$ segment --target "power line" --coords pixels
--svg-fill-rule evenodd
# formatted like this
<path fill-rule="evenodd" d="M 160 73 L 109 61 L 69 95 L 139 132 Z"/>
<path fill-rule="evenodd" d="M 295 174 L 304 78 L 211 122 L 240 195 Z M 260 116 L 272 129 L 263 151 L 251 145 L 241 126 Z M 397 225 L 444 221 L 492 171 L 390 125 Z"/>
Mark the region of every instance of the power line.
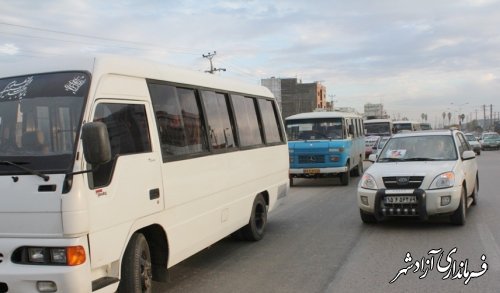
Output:
<path fill-rule="evenodd" d="M 10 23 L 0 22 L 0 25 L 5 25 L 14 27 L 18 27 L 28 29 L 39 31 L 49 32 L 59 34 L 68 35 L 86 38 L 103 40 L 117 42 L 128 43 L 142 45 L 150 45 L 152 44 L 143 43 L 139 42 L 127 41 L 117 39 L 107 38 L 95 36 L 88 35 L 61 31 L 54 30 L 42 28 L 33 27 L 29 26 L 13 24 Z"/>
<path fill-rule="evenodd" d="M 141 46 L 139 47 L 129 47 L 106 45 L 99 43 L 100 44 L 89 43 L 93 45 L 110 46 L 118 48 L 127 49 L 133 49 L 137 50 L 146 47 L 159 50 L 166 50 L 172 52 L 183 54 L 194 55 L 199 55 L 193 49 L 187 50 L 184 48 L 166 48 L 162 46 L 149 43 L 131 41 L 95 36 L 55 30 L 42 28 L 38 28 L 29 26 L 0 22 L 0 25 L 23 28 L 24 29 L 47 32 L 77 37 L 111 42 L 126 43 Z M 56 38 L 52 38 L 45 36 L 36 36 L 20 34 L 16 34 L 11 32 L 2 32 L 0 33 L 29 38 L 45 39 L 49 40 L 73 43 L 89 44 L 88 42 L 75 40 L 63 40 Z"/>

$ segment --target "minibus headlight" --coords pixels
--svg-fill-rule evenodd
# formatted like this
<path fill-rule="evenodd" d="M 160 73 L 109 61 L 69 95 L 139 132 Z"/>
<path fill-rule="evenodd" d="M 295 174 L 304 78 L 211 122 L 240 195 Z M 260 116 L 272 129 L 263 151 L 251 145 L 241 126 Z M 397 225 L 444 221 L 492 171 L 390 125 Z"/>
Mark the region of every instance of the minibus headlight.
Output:
<path fill-rule="evenodd" d="M 62 248 L 54 248 L 50 250 L 51 254 L 51 262 L 56 263 L 62 264 L 66 264 L 67 260 L 66 253 L 66 249 Z"/>
<path fill-rule="evenodd" d="M 332 162 L 336 162 L 340 161 L 340 157 L 336 156 L 332 156 L 334 155 L 330 156 L 330 161 Z"/>
<path fill-rule="evenodd" d="M 44 263 L 46 258 L 46 252 L 44 248 L 36 247 L 32 247 L 28 248 L 28 256 L 29 262 L 36 263 Z"/>
<path fill-rule="evenodd" d="M 19 264 L 28 264 L 51 265 L 62 265 L 73 266 L 85 263 L 86 257 L 85 249 L 81 246 L 71 246 L 67 247 L 21 247 L 15 250 L 12 256 L 12 262 Z"/>

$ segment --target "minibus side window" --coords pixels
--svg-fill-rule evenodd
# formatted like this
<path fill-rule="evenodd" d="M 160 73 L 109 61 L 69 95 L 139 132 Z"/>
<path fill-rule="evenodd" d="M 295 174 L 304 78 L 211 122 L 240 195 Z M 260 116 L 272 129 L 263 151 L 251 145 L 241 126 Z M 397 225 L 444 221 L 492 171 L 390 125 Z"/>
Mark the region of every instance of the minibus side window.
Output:
<path fill-rule="evenodd" d="M 210 91 L 202 91 L 202 98 L 208 123 L 208 134 L 211 146 L 214 150 L 223 149 L 230 149 L 236 147 L 234 137 L 234 129 L 229 116 L 228 104 L 227 99 L 227 95 Z"/>
<path fill-rule="evenodd" d="M 261 145 L 263 142 L 256 110 L 254 99 L 249 97 L 245 97 L 240 95 L 233 95 L 231 96 L 233 104 L 239 137 L 240 142 L 240 146 L 244 147 L 247 146 L 252 146 Z"/>
<path fill-rule="evenodd" d="M 269 100 L 259 99 L 259 104 L 263 122 L 265 134 L 266 143 L 277 143 L 282 141 L 282 138 L 280 134 L 279 125 L 276 114 L 273 107 L 273 102 Z"/>
<path fill-rule="evenodd" d="M 205 129 L 200 109 L 201 108 L 194 89 L 182 88 L 178 88 L 169 85 L 150 83 L 149 87 L 157 124 L 162 153 L 163 161 L 171 160 L 183 155 L 199 154 L 208 151 L 208 143 L 205 134 Z"/>

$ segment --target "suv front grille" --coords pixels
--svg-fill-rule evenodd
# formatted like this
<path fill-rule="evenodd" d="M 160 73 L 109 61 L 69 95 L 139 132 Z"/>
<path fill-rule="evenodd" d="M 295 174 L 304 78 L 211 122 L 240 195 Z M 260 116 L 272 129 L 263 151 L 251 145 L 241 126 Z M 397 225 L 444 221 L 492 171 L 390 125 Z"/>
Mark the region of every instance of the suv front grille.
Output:
<path fill-rule="evenodd" d="M 414 189 L 419 188 L 423 181 L 424 180 L 424 176 L 393 176 L 391 177 L 384 177 L 382 178 L 386 189 Z"/>

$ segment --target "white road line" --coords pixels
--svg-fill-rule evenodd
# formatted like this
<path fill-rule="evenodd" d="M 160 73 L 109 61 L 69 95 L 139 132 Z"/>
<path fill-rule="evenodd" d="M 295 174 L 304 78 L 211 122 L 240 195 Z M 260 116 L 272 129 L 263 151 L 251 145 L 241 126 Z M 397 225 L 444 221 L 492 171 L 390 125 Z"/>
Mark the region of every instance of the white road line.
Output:
<path fill-rule="evenodd" d="M 485 250 L 486 259 L 486 263 L 488 263 L 488 268 L 494 271 L 500 271 L 500 250 L 493 235 L 490 230 L 486 224 L 477 224 L 479 234 L 481 243 Z"/>

